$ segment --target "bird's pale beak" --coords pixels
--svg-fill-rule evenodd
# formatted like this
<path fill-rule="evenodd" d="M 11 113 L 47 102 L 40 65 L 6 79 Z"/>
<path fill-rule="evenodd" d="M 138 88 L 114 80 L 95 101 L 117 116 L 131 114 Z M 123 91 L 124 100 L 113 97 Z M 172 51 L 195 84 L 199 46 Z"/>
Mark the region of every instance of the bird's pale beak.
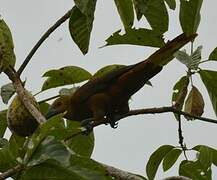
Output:
<path fill-rule="evenodd" d="M 52 117 L 53 116 L 57 115 L 58 114 L 56 110 L 50 107 L 48 110 L 48 111 L 45 116 L 46 119 L 48 119 Z"/>

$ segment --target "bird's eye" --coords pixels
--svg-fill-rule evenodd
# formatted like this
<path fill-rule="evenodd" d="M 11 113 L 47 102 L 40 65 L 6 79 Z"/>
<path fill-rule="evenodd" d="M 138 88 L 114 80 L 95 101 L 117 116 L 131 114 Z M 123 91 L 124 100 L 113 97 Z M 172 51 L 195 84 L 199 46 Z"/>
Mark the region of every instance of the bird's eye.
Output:
<path fill-rule="evenodd" d="M 57 104 L 57 106 L 61 106 L 62 103 L 61 102 L 57 102 L 56 106 Z"/>

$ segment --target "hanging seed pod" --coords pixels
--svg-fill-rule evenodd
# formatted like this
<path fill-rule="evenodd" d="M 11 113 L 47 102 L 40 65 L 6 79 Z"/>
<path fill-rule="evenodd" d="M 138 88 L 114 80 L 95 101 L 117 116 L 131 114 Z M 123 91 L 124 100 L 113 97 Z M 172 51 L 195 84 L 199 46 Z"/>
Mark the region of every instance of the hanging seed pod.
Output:
<path fill-rule="evenodd" d="M 15 97 L 10 105 L 8 109 L 7 116 L 7 120 L 9 129 L 13 132 L 20 136 L 28 136 L 32 134 L 36 129 L 38 127 L 38 123 L 25 107 L 18 96 L 15 96 Z M 29 93 L 28 94 L 30 99 L 37 109 L 39 109 L 39 106 L 34 97 Z"/>

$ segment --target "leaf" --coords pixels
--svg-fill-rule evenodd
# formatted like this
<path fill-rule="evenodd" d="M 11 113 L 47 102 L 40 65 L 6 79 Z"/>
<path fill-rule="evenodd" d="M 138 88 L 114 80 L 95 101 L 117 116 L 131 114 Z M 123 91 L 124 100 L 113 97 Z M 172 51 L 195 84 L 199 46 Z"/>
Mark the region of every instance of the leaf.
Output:
<path fill-rule="evenodd" d="M 208 60 L 210 60 L 217 61 L 217 46 L 210 54 Z"/>
<path fill-rule="evenodd" d="M 81 134 L 74 137 L 68 140 L 67 141 L 66 143 L 69 148 L 73 150 L 73 152 L 74 152 L 82 156 L 89 157 L 91 157 L 94 147 L 94 134 L 93 132 L 88 135 Z M 75 132 L 76 130 L 76 129 L 80 128 L 80 123 L 73 121 L 67 121 L 67 128 L 70 129 Z"/>
<path fill-rule="evenodd" d="M 14 94 L 16 92 L 12 83 L 8 83 L 8 84 L 2 86 L 1 89 L 1 96 L 4 104 L 7 104 L 10 99 Z"/>
<path fill-rule="evenodd" d="M 173 88 L 172 100 L 172 104 L 175 105 L 178 110 L 182 110 L 184 103 L 184 101 L 186 97 L 188 89 L 189 79 L 187 76 L 182 76 L 184 77 L 180 78 L 178 82 L 176 82 L 175 86 Z M 178 115 L 174 113 L 175 116 L 178 121 L 179 119 L 179 115 Z"/>
<path fill-rule="evenodd" d="M 7 126 L 7 110 L 2 110 L 4 111 L 0 111 L 0 137 L 3 137 L 5 133 Z"/>
<path fill-rule="evenodd" d="M 27 180 L 32 179 L 33 176 L 36 179 L 56 179 L 61 180 L 70 179 L 68 178 L 75 180 L 93 180 L 97 179 L 104 180 L 110 180 L 112 179 L 107 173 L 105 169 L 98 163 L 88 158 L 85 158 L 73 156 L 70 160 L 69 164 L 67 166 L 57 161 L 53 160 L 48 160 L 38 165 L 31 167 L 24 172 L 19 179 L 23 180 Z"/>
<path fill-rule="evenodd" d="M 12 150 L 10 146 L 8 145 L 4 146 L 4 147 L 0 149 L 0 172 L 3 172 L 13 167 L 17 164 L 16 157 L 17 159 L 17 154 L 13 154 L 11 150 Z"/>
<path fill-rule="evenodd" d="M 62 118 L 63 115 L 61 114 L 54 116 L 51 118 L 45 123 L 44 123 L 38 127 L 38 129 L 32 134 L 31 138 L 29 138 L 27 146 L 27 150 L 24 159 L 24 163 L 28 163 L 31 158 L 43 140 L 48 136 L 54 136 L 57 140 L 62 138 L 63 134 L 64 136 L 65 129 L 64 122 Z"/>
<path fill-rule="evenodd" d="M 146 171 L 148 178 L 148 179 L 153 180 L 156 174 L 158 168 L 161 162 L 168 152 L 171 151 L 174 147 L 175 146 L 168 145 L 164 145 L 160 147 L 150 156 L 150 157 L 146 166 Z"/>
<path fill-rule="evenodd" d="M 39 102 L 40 112 L 45 116 L 48 111 L 50 105 L 48 103 L 44 102 L 40 103 Z"/>
<path fill-rule="evenodd" d="M 61 164 L 65 164 L 68 165 L 71 154 L 63 144 L 55 139 L 54 138 L 53 136 L 48 136 L 39 144 L 29 160 L 28 165 L 28 166 L 32 166 L 37 165 L 49 159 L 52 159 L 57 161 L 61 163 Z"/>
<path fill-rule="evenodd" d="M 204 101 L 202 96 L 198 89 L 194 86 L 193 86 L 186 100 L 185 105 L 185 112 L 189 113 L 196 116 L 201 116 L 203 114 L 204 110 Z M 194 119 L 193 118 L 186 116 L 185 117 L 186 119 L 190 120 Z"/>
<path fill-rule="evenodd" d="M 191 179 L 196 180 L 210 180 L 212 179 L 211 177 L 211 173 L 212 175 L 211 169 L 209 169 L 206 171 L 203 170 L 202 164 L 198 161 L 189 161 L 186 160 L 182 161 L 179 167 L 179 175 L 180 175 L 191 178 Z"/>
<path fill-rule="evenodd" d="M 181 51 L 182 50 L 178 51 L 175 53 L 174 54 L 175 58 L 179 60 L 180 62 L 188 67 L 189 67 L 189 65 L 191 61 L 191 57 L 187 54 L 185 50 Z"/>
<path fill-rule="evenodd" d="M 163 170 L 166 171 L 170 169 L 175 163 L 181 154 L 183 152 L 179 149 L 175 149 L 177 148 L 173 149 L 167 153 L 163 160 Z"/>
<path fill-rule="evenodd" d="M 200 22 L 201 14 L 200 16 L 200 11 L 202 4 L 203 0 L 180 0 L 180 11 L 179 16 L 180 22 L 183 32 L 187 33 L 188 35 L 196 33 Z"/>
<path fill-rule="evenodd" d="M 9 144 L 8 140 L 4 138 L 0 138 L 0 149 Z"/>
<path fill-rule="evenodd" d="M 168 30 L 168 25 L 169 19 L 167 10 L 165 5 L 164 0 L 133 0 L 134 3 L 137 15 L 137 19 L 140 20 L 142 16 L 143 15 L 144 15 L 152 28 L 152 29 L 157 31 L 162 34 Z"/>
<path fill-rule="evenodd" d="M 209 153 L 213 152 L 212 153 L 212 156 L 211 154 L 212 159 L 212 163 L 216 166 L 217 166 L 217 150 L 211 147 L 203 145 L 198 145 L 192 148 L 192 149 L 197 151 L 200 152 L 201 148 L 204 148 L 209 149 Z"/>
<path fill-rule="evenodd" d="M 14 47 L 13 42 L 12 35 L 9 28 L 5 22 L 4 20 L 0 19 L 0 73 L 10 66 L 14 67 L 16 59 L 15 56 L 14 51 Z"/>
<path fill-rule="evenodd" d="M 199 69 L 198 68 L 198 66 L 201 60 L 201 54 L 202 46 L 198 46 L 196 50 L 191 54 L 191 61 L 189 65 L 189 68 L 195 70 Z"/>
<path fill-rule="evenodd" d="M 115 0 L 115 3 L 119 14 L 121 18 L 123 24 L 125 28 L 126 29 L 127 29 L 133 26 L 134 20 L 134 16 L 133 5 L 132 0 Z"/>
<path fill-rule="evenodd" d="M 169 7 L 170 9 L 175 10 L 176 6 L 176 1 L 174 0 L 165 0 L 165 1 Z"/>
<path fill-rule="evenodd" d="M 48 77 L 48 78 L 44 83 L 42 87 L 42 91 L 52 88 L 65 85 L 73 84 L 81 82 L 87 80 L 91 77 L 91 74 L 87 71 L 82 68 L 74 66 L 66 66 L 64 67 L 59 69 L 51 70 L 47 71 L 43 76 L 44 77 Z"/>
<path fill-rule="evenodd" d="M 59 92 L 60 96 L 69 96 L 75 93 L 79 88 L 80 87 L 74 87 L 69 89 L 67 88 L 62 88 Z"/>
<path fill-rule="evenodd" d="M 88 52 L 88 51 L 90 39 L 90 34 L 91 34 L 94 17 L 95 6 L 96 4 L 96 0 L 76 0 L 75 2 L 76 6 L 73 7 L 71 13 L 71 15 L 69 21 L 69 29 L 71 36 L 73 40 L 77 45 L 84 55 L 85 54 Z"/>
<path fill-rule="evenodd" d="M 216 85 L 217 79 L 217 71 L 204 70 L 200 70 L 199 73 L 202 80 L 204 84 L 205 85 L 209 95 L 210 99 L 212 103 L 212 105 L 216 115 L 217 117 L 217 93 L 216 88 L 217 90 L 217 83 Z"/>
<path fill-rule="evenodd" d="M 212 151 L 209 147 L 203 146 L 201 146 L 199 151 L 199 155 L 198 159 L 203 167 L 203 168 L 205 171 L 209 169 L 210 167 L 211 169 L 212 159 Z"/>
<path fill-rule="evenodd" d="M 26 141 L 26 138 L 24 137 L 19 136 L 15 134 L 12 134 L 9 140 L 9 144 L 12 154 L 14 154 L 14 156 L 18 157 L 23 158 L 24 155 L 26 151 L 26 147 L 25 149 L 24 145 Z"/>
<path fill-rule="evenodd" d="M 124 35 L 120 35 L 120 30 L 117 31 L 111 36 L 107 39 L 106 40 L 107 44 L 104 46 L 123 44 L 138 45 L 145 46 L 156 47 L 160 47 L 164 45 L 164 43 L 163 36 L 157 32 L 155 31 L 141 28 L 139 29 L 128 29 Z"/>

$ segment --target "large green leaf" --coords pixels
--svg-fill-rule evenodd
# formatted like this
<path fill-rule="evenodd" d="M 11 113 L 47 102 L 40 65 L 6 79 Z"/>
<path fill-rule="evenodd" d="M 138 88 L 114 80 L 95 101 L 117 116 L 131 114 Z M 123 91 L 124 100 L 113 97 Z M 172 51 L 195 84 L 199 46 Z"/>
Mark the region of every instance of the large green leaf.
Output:
<path fill-rule="evenodd" d="M 5 111 L 0 111 L 0 137 L 3 137 L 5 133 L 7 126 L 7 110 L 3 110 Z"/>
<path fill-rule="evenodd" d="M 27 165 L 30 166 L 37 165 L 49 159 L 52 159 L 58 161 L 62 164 L 64 164 L 68 165 L 71 154 L 68 150 L 61 142 L 56 140 L 53 136 L 48 136 L 38 145 L 36 150 L 35 151 L 32 155 Z"/>
<path fill-rule="evenodd" d="M 24 163 L 26 163 L 27 164 L 37 150 L 37 149 L 47 136 L 53 136 L 57 139 L 62 139 L 62 138 L 65 134 L 65 129 L 64 122 L 62 118 L 63 115 L 61 114 L 54 116 L 51 118 L 45 123 L 39 126 L 37 130 L 33 133 L 31 137 L 29 138 L 27 146 L 27 150 L 24 159 Z"/>
<path fill-rule="evenodd" d="M 3 172 L 13 167 L 17 164 L 17 160 L 16 159 L 18 156 L 18 154 L 13 154 L 11 147 L 11 146 L 8 145 L 10 144 L 7 145 L 0 149 L 0 172 Z"/>
<path fill-rule="evenodd" d="M 42 90 L 44 90 L 56 87 L 65 85 L 78 83 L 89 79 L 91 76 L 91 74 L 87 71 L 82 68 L 74 66 L 67 66 L 59 69 L 51 70 L 50 70 L 46 72 L 43 76 L 44 77 L 48 77 L 46 81 L 44 83 L 42 87 Z"/>
<path fill-rule="evenodd" d="M 199 73 L 202 80 L 204 84 L 205 85 L 207 90 L 212 103 L 212 105 L 216 115 L 217 117 L 217 82 L 216 84 L 217 80 L 217 71 L 204 70 L 200 70 Z"/>
<path fill-rule="evenodd" d="M 12 154 L 15 154 L 13 155 L 21 158 L 23 158 L 24 155 L 26 151 L 25 142 L 26 142 L 26 138 L 24 137 L 19 136 L 15 134 L 12 134 L 9 140 L 9 144 Z"/>
<path fill-rule="evenodd" d="M 93 151 L 94 145 L 94 133 L 92 132 L 88 135 L 80 134 L 66 141 L 66 145 L 76 153 L 82 156 L 89 157 L 91 157 Z M 67 121 L 67 128 L 72 130 L 72 131 L 76 132 L 76 129 L 80 128 L 80 124 L 79 122 L 71 121 Z"/>
<path fill-rule="evenodd" d="M 184 32 L 188 34 L 192 34 L 196 33 L 200 22 L 201 14 L 200 16 L 200 11 L 202 4 L 203 0 L 180 0 L 180 12 L 179 16 L 180 22 L 183 32 Z"/>
<path fill-rule="evenodd" d="M 210 54 L 208 59 L 210 60 L 217 61 L 217 46 Z"/>
<path fill-rule="evenodd" d="M 211 168 L 210 168 L 205 171 L 204 172 L 203 166 L 200 162 L 200 161 L 196 160 L 198 161 L 189 161 L 185 160 L 181 162 L 179 169 L 179 174 L 183 176 L 188 177 L 194 180 L 209 180 L 213 179 L 211 177 L 212 171 L 211 173 Z"/>
<path fill-rule="evenodd" d="M 208 160 L 212 159 L 212 163 L 216 166 L 217 166 L 217 150 L 211 147 L 203 145 L 198 145 L 193 148 L 192 149 L 197 151 L 199 152 L 202 150 L 200 149 L 204 149 L 206 150 L 203 156 L 205 158 L 201 158 L 204 159 L 206 162 L 207 160 L 208 159 Z M 208 156 L 208 158 L 207 157 L 205 156 Z"/>
<path fill-rule="evenodd" d="M 9 28 L 5 22 L 4 20 L 0 19 L 0 73 L 5 70 L 8 66 L 10 66 L 14 67 L 15 63 L 15 59 L 14 48 L 13 42 L 12 35 Z"/>
<path fill-rule="evenodd" d="M 105 169 L 98 163 L 88 158 L 76 157 L 78 156 L 73 155 L 67 165 L 64 164 L 54 160 L 48 160 L 38 165 L 31 167 L 24 172 L 19 179 L 23 180 L 27 180 L 32 179 L 33 176 L 36 179 L 54 179 L 63 180 L 67 179 L 80 180 L 94 180 L 98 179 L 103 180 L 110 180 L 112 179 L 107 173 Z"/>
<path fill-rule="evenodd" d="M 73 7 L 72 10 L 69 22 L 69 30 L 72 38 L 77 45 L 79 47 L 83 54 L 86 54 L 88 51 L 90 39 L 90 34 L 91 34 L 94 17 L 95 6 L 96 4 L 96 0 L 75 0 L 76 6 Z"/>
<path fill-rule="evenodd" d="M 180 78 L 178 82 L 177 81 L 174 87 L 173 86 L 172 102 L 173 105 L 176 105 L 176 107 L 178 110 L 182 110 L 184 103 L 185 98 L 187 94 L 187 90 L 189 82 L 189 78 L 186 76 L 182 76 L 184 77 Z M 179 120 L 179 115 L 175 114 L 174 114 L 177 120 Z"/>
<path fill-rule="evenodd" d="M 119 14 L 121 18 L 123 24 L 125 28 L 126 29 L 127 29 L 133 26 L 134 20 L 134 13 L 132 0 L 114 0 Z"/>
<path fill-rule="evenodd" d="M 133 0 L 134 3 L 137 15 L 137 19 L 139 19 L 144 15 L 152 28 L 152 29 L 162 33 L 162 34 L 168 30 L 169 19 L 167 10 L 165 5 L 164 0 Z"/>
<path fill-rule="evenodd" d="M 150 180 L 153 180 L 156 174 L 158 168 L 163 159 L 169 151 L 171 151 L 174 147 L 175 146 L 168 145 L 164 145 L 160 147 L 150 156 L 150 157 L 146 166 L 146 171 L 147 175 Z"/>
<path fill-rule="evenodd" d="M 160 47 L 164 45 L 164 43 L 163 36 L 156 31 L 151 30 L 147 29 L 139 28 L 141 29 L 128 29 L 124 35 L 122 35 L 120 34 L 120 30 L 117 31 L 105 41 L 108 43 L 104 46 L 123 44 L 126 44 L 137 45 L 155 47 Z"/>
<path fill-rule="evenodd" d="M 163 160 L 163 170 L 166 171 L 170 169 L 175 163 L 181 154 L 182 152 L 182 150 L 174 148 L 175 149 L 173 149 L 167 153 Z"/>

